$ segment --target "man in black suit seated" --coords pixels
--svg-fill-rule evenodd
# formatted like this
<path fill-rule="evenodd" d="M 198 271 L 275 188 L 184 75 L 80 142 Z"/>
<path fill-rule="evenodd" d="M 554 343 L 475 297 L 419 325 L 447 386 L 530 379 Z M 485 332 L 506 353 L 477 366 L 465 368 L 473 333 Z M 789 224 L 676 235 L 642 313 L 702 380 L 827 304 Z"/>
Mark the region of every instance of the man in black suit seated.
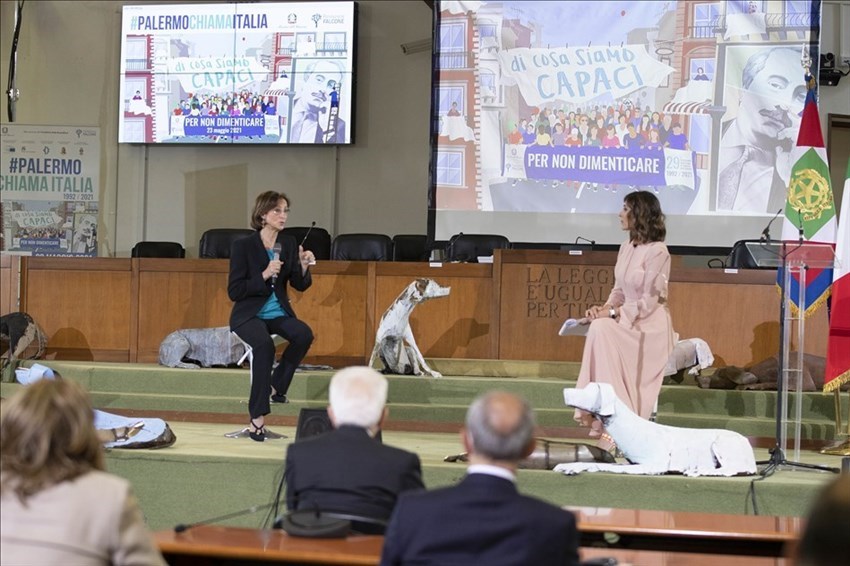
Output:
<path fill-rule="evenodd" d="M 420 460 L 416 454 L 385 445 L 374 438 L 387 415 L 386 403 L 388 384 L 385 377 L 373 369 L 363 366 L 345 368 L 334 375 L 329 386 L 329 404 L 328 413 L 335 430 L 291 444 L 287 452 L 285 471 L 287 484 L 286 501 L 288 509 L 317 509 L 323 511 L 365 517 L 377 520 L 380 524 L 356 521 L 351 524 L 354 531 L 369 534 L 381 534 L 401 492 L 423 488 Z"/>
<path fill-rule="evenodd" d="M 518 462 L 532 452 L 535 443 L 533 433 L 535 424 L 532 410 L 525 400 L 513 394 L 494 391 L 478 397 L 469 408 L 461 438 L 470 463 L 466 476 L 458 485 L 427 492 L 406 494 L 400 498 L 387 529 L 381 565 L 526 565 L 572 565 L 578 563 L 578 535 L 575 518 L 570 512 L 519 493 L 515 485 Z"/>

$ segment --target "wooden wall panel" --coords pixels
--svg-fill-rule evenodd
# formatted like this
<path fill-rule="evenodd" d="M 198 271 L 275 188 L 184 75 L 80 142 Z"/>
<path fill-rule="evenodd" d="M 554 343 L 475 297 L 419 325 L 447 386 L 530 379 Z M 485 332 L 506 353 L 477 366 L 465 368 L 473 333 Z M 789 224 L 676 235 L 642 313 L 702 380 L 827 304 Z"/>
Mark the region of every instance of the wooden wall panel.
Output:
<path fill-rule="evenodd" d="M 18 303 L 19 282 L 20 270 L 20 257 L 16 255 L 1 253 L 0 256 L 0 315 L 3 315 L 20 310 Z"/>
<path fill-rule="evenodd" d="M 138 320 L 138 361 L 157 362 L 159 347 L 162 341 L 168 334 L 178 329 L 205 328 L 228 326 L 232 304 L 227 295 L 227 273 L 146 272 L 142 270 L 139 274 Z"/>
<path fill-rule="evenodd" d="M 726 274 L 726 283 L 670 282 L 670 308 L 674 329 L 681 339 L 700 338 L 708 343 L 715 357 L 714 365 L 718 367 L 726 365 L 746 366 L 777 354 L 780 340 L 779 323 L 780 296 L 775 285 L 775 273 L 769 272 L 768 281 L 762 284 L 749 284 L 736 282 L 746 274 Z M 806 321 L 806 352 L 825 357 L 828 328 L 825 308 L 821 308 Z"/>
<path fill-rule="evenodd" d="M 563 252 L 516 251 L 502 253 L 500 313 L 501 321 L 498 358 L 557 361 L 580 361 L 585 341 L 583 337 L 560 337 L 557 333 L 566 318 L 581 318 L 590 306 L 601 304 L 606 300 L 613 285 L 613 265 L 617 254 L 602 252 L 573 255 Z"/>
<path fill-rule="evenodd" d="M 564 318 L 581 316 L 588 305 L 604 302 L 613 283 L 614 252 L 594 252 L 578 256 L 552 251 L 499 250 L 493 264 L 442 264 L 378 262 L 321 262 L 312 268 L 314 284 L 306 293 L 292 292 L 291 298 L 298 315 L 313 328 L 316 338 L 307 360 L 311 363 L 363 363 L 369 359 L 378 322 L 389 305 L 414 278 L 429 277 L 452 288 L 450 296 L 421 304 L 411 313 L 411 325 L 419 347 L 427 357 L 580 361 L 585 339 L 556 336 Z M 226 294 L 228 260 L 76 258 L 22 258 L 21 309 L 30 312 L 49 335 L 49 355 L 58 359 L 155 362 L 162 339 L 176 329 L 227 326 L 232 304 Z M 779 299 L 772 271 L 675 268 L 671 274 L 669 306 L 675 330 L 683 338 L 701 338 L 711 345 L 717 365 L 745 365 L 777 353 L 779 341 Z M 807 321 L 806 348 L 809 353 L 825 356 L 827 329 L 825 309 L 821 309 Z"/>
<path fill-rule="evenodd" d="M 312 359 L 324 357 L 364 359 L 367 354 L 364 349 L 366 308 L 367 278 L 367 264 L 363 262 L 332 262 L 339 264 L 335 266 L 326 262 L 321 262 L 311 269 L 313 281 L 311 286 L 306 292 L 290 291 L 290 300 L 299 318 L 309 324 L 314 334 L 314 342 L 308 354 L 308 358 Z"/>
<path fill-rule="evenodd" d="M 27 269 L 25 291 L 22 295 L 22 310 L 31 314 L 48 336 L 47 357 L 59 359 L 112 361 L 129 361 L 131 305 L 131 268 L 130 259 L 34 258 L 24 258 Z"/>
<path fill-rule="evenodd" d="M 427 301 L 417 306 L 413 311 L 410 318 L 411 328 L 420 350 L 425 357 L 458 358 L 488 358 L 496 356 L 490 345 L 489 334 L 492 330 L 490 309 L 493 300 L 491 265 L 446 265 L 434 269 L 425 264 L 412 264 L 402 269 L 389 264 L 379 266 L 376 284 L 375 316 L 376 326 L 370 335 L 369 355 L 374 344 L 374 335 L 381 317 L 390 305 L 413 280 L 420 277 L 430 277 L 443 286 L 452 287 L 449 296 Z"/>

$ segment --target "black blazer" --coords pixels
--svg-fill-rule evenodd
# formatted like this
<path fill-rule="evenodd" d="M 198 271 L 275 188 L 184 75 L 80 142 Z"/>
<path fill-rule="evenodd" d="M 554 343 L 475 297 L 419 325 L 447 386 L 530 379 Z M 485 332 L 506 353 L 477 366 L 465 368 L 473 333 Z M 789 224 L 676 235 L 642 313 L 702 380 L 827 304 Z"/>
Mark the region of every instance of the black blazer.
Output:
<path fill-rule="evenodd" d="M 232 331 L 255 316 L 266 302 L 272 291 L 271 279 L 263 280 L 262 273 L 268 265 L 270 261 L 258 230 L 252 235 L 234 241 L 231 247 L 230 266 L 228 285 L 228 296 L 234 303 L 230 319 L 230 327 Z M 281 260 L 283 264 L 274 287 L 274 291 L 284 311 L 292 317 L 296 317 L 287 295 L 287 284 L 300 291 L 306 290 L 312 283 L 310 271 L 302 275 L 297 242 L 293 237 L 280 232 L 276 241 L 281 244 Z"/>
<path fill-rule="evenodd" d="M 537 499 L 519 494 L 513 482 L 491 475 L 477 473 L 467 475 L 458 485 L 428 492 L 407 494 L 400 497 L 385 536 L 381 565 L 432 565 L 436 566 L 469 565 L 505 566 L 534 565 L 574 565 L 578 563 L 578 535 L 574 514 Z"/>
<path fill-rule="evenodd" d="M 371 437 L 363 427 L 344 425 L 327 433 L 290 444 L 287 451 L 285 470 L 286 478 L 286 503 L 288 509 L 317 509 L 363 516 L 388 521 L 400 493 L 410 490 L 423 489 L 420 460 L 416 454 L 383 444 Z"/>

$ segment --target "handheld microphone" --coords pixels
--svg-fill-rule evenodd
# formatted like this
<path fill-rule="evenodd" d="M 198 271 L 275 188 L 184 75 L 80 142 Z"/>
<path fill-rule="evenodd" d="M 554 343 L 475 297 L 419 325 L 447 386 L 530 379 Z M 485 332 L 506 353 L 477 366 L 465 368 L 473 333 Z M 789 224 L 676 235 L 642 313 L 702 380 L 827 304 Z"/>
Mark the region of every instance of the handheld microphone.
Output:
<path fill-rule="evenodd" d="M 453 259 L 452 253 L 455 242 L 461 237 L 463 236 L 463 232 L 460 232 L 451 237 L 446 247 L 446 254 L 445 252 L 446 258 L 450 261 L 454 260 Z"/>
<path fill-rule="evenodd" d="M 197 526 L 214 523 L 232 518 L 255 513 L 258 511 L 269 508 L 277 504 L 277 502 L 258 506 L 256 505 L 239 511 L 189 524 L 177 524 L 174 528 L 174 533 L 181 533 Z"/>
<path fill-rule="evenodd" d="M 303 246 L 305 243 L 312 229 L 316 224 L 316 221 L 312 221 L 310 226 L 306 232 L 302 240 L 299 245 L 299 246 Z"/>
<path fill-rule="evenodd" d="M 761 241 L 771 241 L 770 234 L 770 228 L 772 224 L 778 217 L 783 211 L 781 207 L 774 216 L 769 222 L 764 229 L 761 234 Z"/>
<path fill-rule="evenodd" d="M 595 245 L 595 240 L 588 239 L 581 236 L 577 236 L 574 243 L 578 245 L 580 240 L 588 243 L 592 245 Z"/>
<path fill-rule="evenodd" d="M 280 242 L 275 242 L 273 249 L 273 260 L 278 261 L 280 260 L 281 246 Z M 273 288 L 275 284 L 278 276 L 279 275 L 274 274 L 271 279 L 271 284 Z"/>

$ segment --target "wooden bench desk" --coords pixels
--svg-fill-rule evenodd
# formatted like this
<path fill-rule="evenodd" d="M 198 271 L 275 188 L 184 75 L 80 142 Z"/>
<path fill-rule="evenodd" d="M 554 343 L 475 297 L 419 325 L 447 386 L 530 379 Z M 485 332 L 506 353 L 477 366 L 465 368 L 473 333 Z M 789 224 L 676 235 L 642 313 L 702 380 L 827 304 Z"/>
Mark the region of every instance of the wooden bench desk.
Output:
<path fill-rule="evenodd" d="M 383 536 L 358 536 L 345 539 L 317 539 L 290 537 L 284 531 L 203 525 L 199 525 L 181 533 L 176 533 L 172 530 L 155 532 L 154 537 L 169 566 L 191 565 L 196 566 L 232 564 L 236 562 L 243 564 L 270 562 L 281 564 L 370 565 L 379 565 Z"/>
<path fill-rule="evenodd" d="M 567 507 L 576 514 L 582 547 L 599 547 L 750 556 L 779 557 L 786 556 L 787 547 L 796 543 L 802 530 L 803 519 L 795 517 L 738 515 L 706 513 L 576 507 Z"/>
<path fill-rule="evenodd" d="M 577 516 L 582 558 L 612 556 L 624 563 L 639 564 L 679 564 L 716 566 L 718 562 L 743 566 L 781 565 L 802 531 L 802 519 L 793 517 L 759 516 L 581 507 L 569 508 Z M 382 536 L 356 536 L 345 539 L 312 539 L 291 537 L 282 531 L 201 525 L 179 534 L 172 530 L 155 532 L 156 542 L 171 566 L 186 564 L 212 565 L 230 563 L 237 559 L 245 563 L 322 564 L 375 565 L 379 563 L 383 540 Z"/>

